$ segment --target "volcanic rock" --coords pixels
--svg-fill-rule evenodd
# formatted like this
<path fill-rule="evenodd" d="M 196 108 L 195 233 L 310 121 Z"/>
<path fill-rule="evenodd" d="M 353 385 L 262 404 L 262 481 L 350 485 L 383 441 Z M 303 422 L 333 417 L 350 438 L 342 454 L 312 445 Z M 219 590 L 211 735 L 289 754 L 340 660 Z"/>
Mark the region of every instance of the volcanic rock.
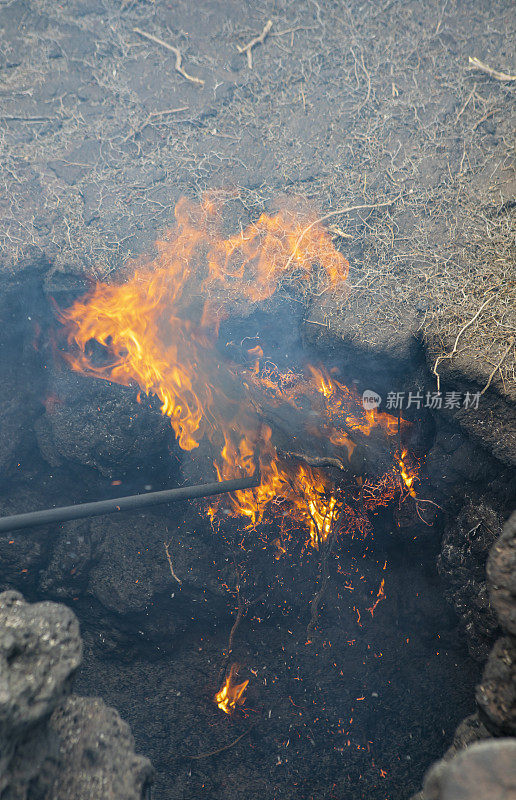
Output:
<path fill-rule="evenodd" d="M 457 516 L 449 520 L 445 529 L 441 550 L 438 560 L 438 569 L 447 586 L 445 593 L 459 617 L 466 636 L 469 651 L 474 658 L 481 661 L 486 658 L 495 636 L 498 625 L 497 618 L 490 604 L 485 574 L 485 561 L 490 548 L 499 534 L 502 524 L 501 517 L 492 507 L 487 496 L 481 499 L 469 497 Z"/>
<path fill-rule="evenodd" d="M 45 757 L 47 733 L 45 727 L 47 719 L 70 690 L 70 679 L 81 662 L 82 646 L 77 619 L 68 608 L 51 603 L 28 604 L 18 592 L 11 591 L 0 594 L 0 795 L 7 786 L 13 791 L 32 779 Z M 34 733 L 38 726 L 41 730 L 41 735 Z"/>
<path fill-rule="evenodd" d="M 69 678 L 80 664 L 82 651 L 78 622 L 74 614 L 64 606 L 46 602 L 35 604 L 27 604 L 20 593 L 13 591 L 0 594 L 0 656 L 2 660 L 2 686 L 0 708 L 0 732 L 4 735 L 7 730 L 21 732 L 27 727 L 49 716 L 67 692 Z"/>
<path fill-rule="evenodd" d="M 0 400 L 0 474 L 7 474 L 12 466 L 15 456 L 19 449 L 23 434 L 24 412 L 14 391 L 2 380 L 0 390 L 3 395 L 9 392 L 9 396 Z"/>
<path fill-rule="evenodd" d="M 70 696 L 71 678 L 81 662 L 82 646 L 78 622 L 74 614 L 64 606 L 49 602 L 30 604 L 16 591 L 0 593 L 0 795 L 11 800 L 81 800 L 110 797 L 114 800 L 137 800 L 143 797 L 152 775 L 152 768 L 148 759 L 134 755 L 134 743 L 129 728 L 114 709 L 107 708 L 100 699 Z"/>
<path fill-rule="evenodd" d="M 516 640 L 512 637 L 503 637 L 497 641 L 490 655 L 483 674 L 482 680 L 476 691 L 476 701 L 486 725 L 495 735 L 516 735 Z"/>
<path fill-rule="evenodd" d="M 48 526 L 40 526 L 34 530 L 30 537 L 18 532 L 14 533 L 8 531 L 0 534 L 0 592 L 10 590 L 14 585 L 25 592 L 32 586 L 40 570 L 45 567 L 50 540 Z M 2 517 L 24 512 L 28 510 L 44 507 L 49 504 L 49 500 L 44 491 L 34 490 L 31 485 L 12 488 L 7 496 L 0 497 L 0 516 Z"/>
<path fill-rule="evenodd" d="M 506 381 L 504 386 L 491 387 L 479 400 L 478 408 L 465 408 L 447 409 L 444 413 L 475 440 L 482 444 L 504 463 L 512 465 L 516 462 L 516 418 L 515 411 L 516 393 L 510 381 Z M 471 395 L 481 391 L 486 385 L 489 377 L 488 360 L 481 358 L 475 358 L 466 352 L 462 354 L 458 352 L 453 359 L 445 358 L 439 363 L 442 392 L 453 390 L 463 395 L 469 391 Z M 424 340 L 428 367 L 432 370 L 438 356 L 442 355 L 442 342 L 439 338 L 427 335 Z"/>
<path fill-rule="evenodd" d="M 150 634 L 156 625 L 167 636 L 189 625 L 193 617 L 215 619 L 226 612 L 227 592 L 221 584 L 234 581 L 233 567 L 224 557 L 221 544 L 192 506 L 176 504 L 138 513 L 125 513 L 65 523 L 54 538 L 53 551 L 47 567 L 41 573 L 39 590 L 64 598 L 88 596 L 100 604 L 99 614 L 116 615 L 120 626 L 126 618 L 129 628 L 135 628 L 135 615 L 145 614 L 145 630 Z M 177 579 L 172 576 L 164 547 L 165 542 L 170 544 L 169 551 Z M 114 627 L 106 622 L 107 630 Z"/>
<path fill-rule="evenodd" d="M 487 565 L 487 573 L 491 604 L 496 611 L 501 626 L 512 635 L 516 637 L 516 512 L 514 512 L 504 526 L 502 534 L 491 549 Z"/>
<path fill-rule="evenodd" d="M 304 331 L 305 338 L 311 344 L 322 350 L 328 350 L 335 346 L 360 353 L 360 362 L 370 365 L 370 374 L 374 374 L 376 380 L 385 375 L 392 376 L 406 371 L 409 366 L 417 362 L 420 345 L 417 335 L 419 324 L 417 310 L 400 303 L 399 308 L 386 309 L 384 301 L 371 295 L 364 295 L 353 301 L 353 306 L 342 305 L 336 306 L 329 302 L 322 305 L 318 297 L 308 311 Z"/>
<path fill-rule="evenodd" d="M 38 333 L 42 329 L 38 317 L 42 301 L 41 274 L 46 266 L 46 260 L 39 258 L 30 269 L 24 270 L 15 278 L 11 275 L 6 279 L 0 276 L 0 319 L 2 323 L 2 335 L 0 339 L 0 479 L 13 474 L 32 433 L 32 419 L 37 412 L 43 379 L 43 371 L 37 351 L 38 343 Z"/>
<path fill-rule="evenodd" d="M 104 476 L 119 477 L 128 471 L 144 467 L 148 471 L 168 457 L 167 446 L 174 438 L 168 420 L 162 417 L 158 410 L 151 410 L 148 403 L 137 403 L 135 391 L 102 381 L 65 372 L 55 372 L 49 388 L 49 396 L 46 402 L 46 413 L 37 421 L 36 430 L 41 453 L 53 467 L 70 461 L 98 469 Z"/>
<path fill-rule="evenodd" d="M 454 757 L 458 753 L 476 742 L 492 738 L 491 734 L 479 717 L 478 711 L 467 717 L 460 723 L 455 731 L 453 741 L 444 756 L 444 760 L 448 760 Z"/>
<path fill-rule="evenodd" d="M 149 759 L 134 754 L 134 741 L 129 725 L 122 720 L 116 710 L 105 705 L 101 699 L 71 695 L 54 713 L 50 721 L 50 730 L 59 738 L 59 770 L 52 788 L 51 800 L 90 800 L 94 798 L 112 798 L 116 800 L 141 800 L 144 796 L 153 773 Z"/>
<path fill-rule="evenodd" d="M 430 769 L 425 779 L 421 800 L 508 800 L 516 795 L 516 739 L 503 739 L 484 742 L 475 744 L 458 754 L 450 761 L 439 761 Z"/>

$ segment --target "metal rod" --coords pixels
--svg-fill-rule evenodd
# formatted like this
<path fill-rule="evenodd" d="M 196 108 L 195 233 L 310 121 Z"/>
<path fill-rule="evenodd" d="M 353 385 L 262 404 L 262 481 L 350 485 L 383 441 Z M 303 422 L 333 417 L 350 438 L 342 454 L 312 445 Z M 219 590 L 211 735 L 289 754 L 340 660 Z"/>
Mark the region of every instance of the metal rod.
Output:
<path fill-rule="evenodd" d="M 253 477 L 223 481 L 187 487 L 183 487 L 144 494 L 127 496 L 111 499 L 43 510 L 0 518 L 0 532 L 18 530 L 46 524 L 101 515 L 153 506 L 169 502 L 207 497 L 228 492 L 256 487 L 260 482 L 260 476 L 258 471 Z"/>

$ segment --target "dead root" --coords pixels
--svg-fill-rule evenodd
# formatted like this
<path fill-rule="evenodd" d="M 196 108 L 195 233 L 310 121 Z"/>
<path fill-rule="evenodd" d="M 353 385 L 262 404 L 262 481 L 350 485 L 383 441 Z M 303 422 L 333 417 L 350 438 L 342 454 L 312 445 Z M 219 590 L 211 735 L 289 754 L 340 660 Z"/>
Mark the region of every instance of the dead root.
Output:
<path fill-rule="evenodd" d="M 237 604 L 237 614 L 229 634 L 228 643 L 221 667 L 218 676 L 217 685 L 220 685 L 226 672 L 233 650 L 233 644 L 235 635 L 242 620 L 247 610 L 247 604 L 243 597 L 240 589 L 241 579 L 240 572 L 235 561 L 236 584 Z"/>
<path fill-rule="evenodd" d="M 516 75 L 511 75 L 492 68 L 476 57 L 468 57 L 469 69 L 476 69 L 481 71 L 493 78 L 500 81 L 516 81 Z"/>
<path fill-rule="evenodd" d="M 482 304 L 474 315 L 459 331 L 455 340 L 453 348 L 450 353 L 438 357 L 434 363 L 433 372 L 437 379 L 437 390 L 440 391 L 440 376 L 437 369 L 440 362 L 446 359 L 452 359 L 457 352 L 458 343 L 464 332 L 477 320 L 481 313 L 488 304 L 493 301 L 496 295 L 490 295 Z"/>
<path fill-rule="evenodd" d="M 238 46 L 238 52 L 242 54 L 246 53 L 247 57 L 247 61 L 249 69 L 252 69 L 253 65 L 252 56 L 252 50 L 255 46 L 264 42 L 273 24 L 271 20 L 268 20 L 261 33 L 244 46 Z"/>
<path fill-rule="evenodd" d="M 486 392 L 489 387 L 494 376 L 501 367 L 506 358 L 509 353 L 514 347 L 515 341 L 515 337 L 511 335 L 507 346 L 501 357 L 492 371 L 489 376 L 486 384 L 480 393 L 481 396 Z"/>
<path fill-rule="evenodd" d="M 180 584 L 182 584 L 182 580 L 177 576 L 174 570 L 169 549 L 170 543 L 164 542 L 164 546 L 168 563 L 172 577 Z"/>
<path fill-rule="evenodd" d="M 189 81 L 198 85 L 203 86 L 205 81 L 199 78 L 189 75 L 182 66 L 182 56 L 180 50 L 176 47 L 153 35 L 137 27 L 133 27 L 133 31 L 142 37 L 147 39 L 161 46 L 175 54 L 176 58 L 175 65 L 175 70 Z"/>
<path fill-rule="evenodd" d="M 330 577 L 328 573 L 328 562 L 336 540 L 340 527 L 339 523 L 340 513 L 333 518 L 331 528 L 328 537 L 324 542 L 320 542 L 320 547 L 322 551 L 318 580 L 320 584 L 319 589 L 310 602 L 311 617 L 306 630 L 307 641 L 310 642 L 318 619 L 319 608 L 324 596 Z"/>

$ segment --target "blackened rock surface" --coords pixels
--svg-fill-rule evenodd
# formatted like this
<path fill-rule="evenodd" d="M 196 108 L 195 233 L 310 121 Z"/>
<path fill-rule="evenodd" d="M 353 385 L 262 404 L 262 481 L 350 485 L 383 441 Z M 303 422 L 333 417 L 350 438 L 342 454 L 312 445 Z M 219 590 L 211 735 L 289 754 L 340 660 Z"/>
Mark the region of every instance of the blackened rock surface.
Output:
<path fill-rule="evenodd" d="M 478 409 L 461 407 L 445 411 L 448 416 L 475 440 L 485 446 L 497 458 L 506 464 L 513 465 L 516 461 L 516 393 L 510 381 L 506 381 L 505 387 L 499 386 L 497 392 L 492 386 L 479 400 Z M 444 358 L 439 364 L 439 372 L 441 376 L 441 388 L 444 394 L 451 389 L 464 395 L 467 391 L 472 395 L 482 390 L 487 383 L 486 362 L 482 359 L 476 359 L 467 354 L 457 353 L 453 359 Z M 437 357 L 442 354 L 442 342 L 431 337 L 426 340 L 426 352 L 429 369 L 433 369 Z"/>
<path fill-rule="evenodd" d="M 452 744 L 446 752 L 443 758 L 449 760 L 458 753 L 476 742 L 492 738 L 491 734 L 480 718 L 477 711 L 464 719 L 458 726 L 454 734 L 454 738 Z"/>
<path fill-rule="evenodd" d="M 407 373 L 419 359 L 420 344 L 417 332 L 420 323 L 416 309 L 401 304 L 396 313 L 385 314 L 385 305 L 381 298 L 377 299 L 374 295 L 365 295 L 353 301 L 352 306 L 341 302 L 338 307 L 330 302 L 321 304 L 320 298 L 316 299 L 307 312 L 307 321 L 303 328 L 303 334 L 309 344 L 326 351 L 334 347 L 355 351 L 355 365 L 357 350 L 360 354 L 360 359 L 369 369 L 376 381 L 381 381 L 384 376 L 393 376 Z"/>
<path fill-rule="evenodd" d="M 455 732 L 453 741 L 441 760 L 434 763 L 427 774 L 435 767 L 439 765 L 442 769 L 448 761 L 449 763 L 457 754 L 476 743 L 492 739 L 492 735 L 480 719 L 478 713 L 477 712 L 465 718 L 458 726 Z M 429 796 L 422 790 L 415 795 L 409 800 L 430 800 Z"/>
<path fill-rule="evenodd" d="M 441 492 L 444 500 L 454 484 L 467 483 L 487 483 L 495 475 L 499 473 L 500 466 L 485 450 L 464 436 L 459 427 L 439 418 L 434 444 L 429 453 L 426 462 L 426 471 L 437 491 Z"/>
<path fill-rule="evenodd" d="M 476 701 L 486 725 L 495 735 L 516 735 L 516 639 L 512 637 L 503 637 L 497 641 L 488 659 L 481 682 L 476 691 Z"/>
<path fill-rule="evenodd" d="M 102 528 L 98 531 L 98 535 L 91 531 L 91 519 L 72 520 L 62 525 L 58 531 L 54 532 L 49 546 L 50 554 L 49 560 L 39 577 L 39 588 L 44 592 L 64 600 L 80 594 L 88 584 L 90 571 L 97 558 L 97 548 L 103 540 Z"/>
<path fill-rule="evenodd" d="M 15 586 L 24 591 L 33 584 L 39 570 L 43 568 L 46 561 L 49 544 L 49 526 L 41 526 L 33 531 L 30 537 L 23 531 L 0 533 L 0 592 L 8 590 Z M 23 486 L 8 492 L 7 496 L 0 496 L 0 516 L 7 516 L 43 507 L 49 502 L 42 491 L 33 491 L 30 487 Z"/>
<path fill-rule="evenodd" d="M 47 266 L 47 262 L 34 254 L 34 263 L 24 269 L 16 276 L 0 277 L 0 318 L 2 326 L 2 334 L 0 338 L 0 482 L 16 472 L 22 452 L 31 441 L 33 417 L 40 412 L 39 405 L 44 381 L 43 370 L 37 350 L 40 344 L 40 337 L 44 324 L 41 317 L 45 303 L 42 288 L 42 274 Z"/>
<path fill-rule="evenodd" d="M 501 626 L 512 635 L 516 637 L 516 512 L 514 512 L 504 526 L 503 533 L 491 549 L 487 565 L 487 573 L 491 604 L 497 614 Z"/>
<path fill-rule="evenodd" d="M 485 575 L 485 564 L 489 550 L 501 531 L 502 519 L 485 497 L 480 499 L 469 497 L 457 517 L 450 520 L 447 524 L 443 538 L 441 553 L 438 559 L 438 569 L 447 586 L 446 596 L 453 605 L 460 619 L 472 657 L 478 660 L 485 659 L 494 640 L 498 626 L 496 615 L 490 605 Z"/>
<path fill-rule="evenodd" d="M 425 779 L 421 800 L 512 800 L 516 795 L 516 739 L 502 739 L 474 744 L 450 760 L 437 762 L 429 771 Z"/>
<path fill-rule="evenodd" d="M 23 408 L 20 403 L 17 394 L 9 384 L 5 381 L 0 381 L 0 475 L 5 475 L 9 473 L 21 443 L 23 434 L 23 426 L 25 419 L 25 414 Z"/>
<path fill-rule="evenodd" d="M 54 374 L 50 390 L 52 402 L 47 404 L 47 410 L 36 426 L 38 442 L 43 455 L 53 467 L 69 461 L 98 469 L 104 476 L 117 477 L 144 466 L 148 471 L 170 457 L 166 446 L 173 441 L 173 434 L 168 420 L 160 415 L 159 411 L 150 409 L 148 403 L 137 403 L 135 391 L 103 381 L 77 375 L 68 370 Z"/>
<path fill-rule="evenodd" d="M 153 771 L 150 760 L 134 753 L 134 740 L 128 724 L 123 721 L 116 710 L 107 706 L 100 698 L 81 697 L 72 695 L 54 712 L 50 721 L 50 729 L 59 739 L 59 770 L 51 792 L 52 800 L 100 800 L 108 797 L 114 800 L 139 800 L 144 797 L 153 775 Z"/>

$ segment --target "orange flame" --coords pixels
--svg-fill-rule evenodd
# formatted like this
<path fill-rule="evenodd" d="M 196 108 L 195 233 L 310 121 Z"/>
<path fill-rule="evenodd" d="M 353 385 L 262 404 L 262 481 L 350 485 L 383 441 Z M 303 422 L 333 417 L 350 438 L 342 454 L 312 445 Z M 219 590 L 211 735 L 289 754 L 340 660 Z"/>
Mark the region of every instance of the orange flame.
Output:
<path fill-rule="evenodd" d="M 235 710 L 237 706 L 241 705 L 245 702 L 244 693 L 249 681 L 248 679 L 239 684 L 234 682 L 234 678 L 238 670 L 238 664 L 232 664 L 228 675 L 223 685 L 219 691 L 214 697 L 214 700 L 220 709 L 230 716 Z"/>
<path fill-rule="evenodd" d="M 245 518 L 248 529 L 258 525 L 277 498 L 283 498 L 292 516 L 308 530 L 310 543 L 317 549 L 327 538 L 341 512 L 331 482 L 322 470 L 280 459 L 272 441 L 272 429 L 262 424 L 260 410 L 252 400 L 251 391 L 273 403 L 287 403 L 300 409 L 307 399 L 324 423 L 314 435 L 326 437 L 351 459 L 355 446 L 349 431 L 357 430 L 366 435 L 377 425 L 390 435 L 398 431 L 398 420 L 383 412 L 364 410 L 356 393 L 334 379 L 322 368 L 309 366 L 309 376 L 283 372 L 264 360 L 259 344 L 247 351 L 252 369 L 221 359 L 216 350 L 220 323 L 228 314 L 239 312 L 272 297 L 284 282 L 300 284 L 313 281 L 316 264 L 320 291 L 344 284 L 350 264 L 335 248 L 328 232 L 308 214 L 283 210 L 272 216 L 265 214 L 238 234 L 228 238 L 223 237 L 221 210 L 211 197 L 205 197 L 199 204 L 182 198 L 175 208 L 176 223 L 156 245 L 155 259 L 134 264 L 132 274 L 120 285 L 101 283 L 60 315 L 67 328 L 70 351 L 66 358 L 74 370 L 141 390 L 160 399 L 162 413 L 168 416 L 181 449 L 194 450 L 205 436 L 219 455 L 214 464 L 219 480 L 254 474 L 258 462 L 262 479 L 261 486 L 212 501 L 208 510 L 212 517 L 223 502 L 231 515 Z M 369 506 L 377 505 L 384 489 L 389 496 L 387 484 L 377 484 Z"/>
<path fill-rule="evenodd" d="M 414 471 L 410 471 L 406 464 L 407 454 L 407 450 L 403 450 L 401 456 L 397 459 L 400 470 L 400 474 L 403 482 L 410 496 L 416 499 L 417 495 L 413 485 L 417 477 L 417 473 Z"/>
<path fill-rule="evenodd" d="M 335 249 L 329 234 L 317 223 L 303 237 L 309 218 L 282 211 L 274 216 L 263 215 L 234 238 L 224 239 L 221 234 L 221 216 L 214 202 L 207 197 L 198 205 L 183 198 L 175 208 L 176 224 L 156 246 L 158 253 L 154 260 L 136 266 L 131 277 L 121 285 L 99 283 L 91 293 L 62 313 L 61 318 L 68 326 L 69 342 L 76 352 L 67 359 L 74 370 L 126 385 L 136 384 L 148 394 L 155 394 L 161 401 L 162 412 L 170 418 L 181 448 L 187 450 L 195 449 L 203 437 L 223 428 L 221 411 L 237 418 L 242 410 L 233 408 L 234 400 L 226 396 L 216 375 L 218 361 L 213 352 L 220 322 L 234 309 L 271 298 L 283 279 L 310 281 L 314 262 L 321 265 L 323 285 L 327 288 L 345 282 L 349 268 L 348 261 Z M 87 350 L 93 339 L 109 353 L 108 363 L 96 365 Z"/>

